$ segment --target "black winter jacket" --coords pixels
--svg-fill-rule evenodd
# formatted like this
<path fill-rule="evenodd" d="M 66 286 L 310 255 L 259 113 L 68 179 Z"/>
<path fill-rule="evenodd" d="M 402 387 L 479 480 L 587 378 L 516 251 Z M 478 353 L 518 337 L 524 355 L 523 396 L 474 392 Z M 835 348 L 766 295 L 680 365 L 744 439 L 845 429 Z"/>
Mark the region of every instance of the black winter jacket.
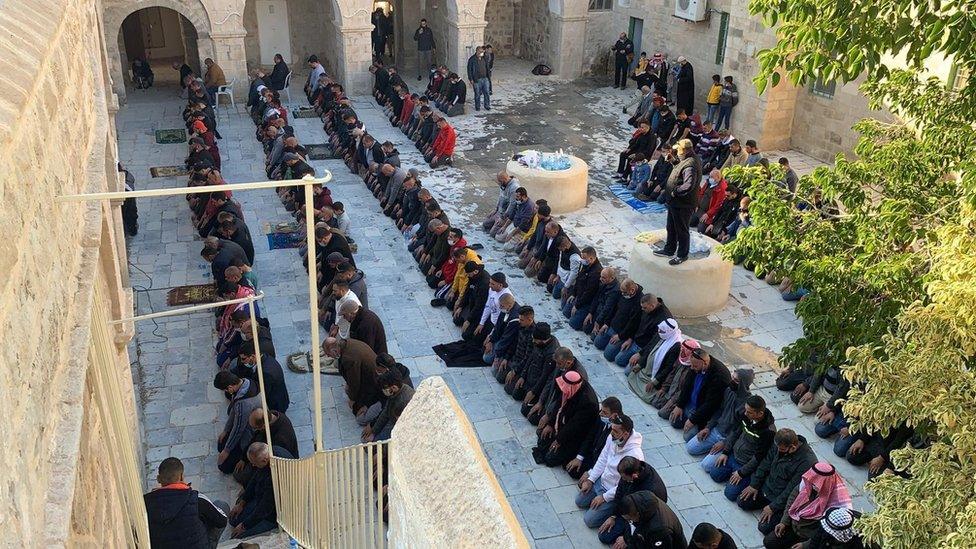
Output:
<path fill-rule="evenodd" d="M 701 386 L 696 406 L 689 419 L 700 429 L 706 427 L 713 414 L 718 410 L 724 398 L 724 394 L 731 381 L 731 375 L 727 367 L 719 360 L 713 356 L 710 359 L 710 364 L 706 372 L 704 381 Z M 692 371 L 684 380 L 677 403 L 677 407 L 685 409 L 690 402 L 697 375 Z"/>
<path fill-rule="evenodd" d="M 147 513 L 151 546 L 155 548 L 170 549 L 203 549 L 208 547 L 207 528 L 223 528 L 227 523 L 227 516 L 208 499 L 195 490 L 181 487 L 161 487 L 143 495 Z"/>

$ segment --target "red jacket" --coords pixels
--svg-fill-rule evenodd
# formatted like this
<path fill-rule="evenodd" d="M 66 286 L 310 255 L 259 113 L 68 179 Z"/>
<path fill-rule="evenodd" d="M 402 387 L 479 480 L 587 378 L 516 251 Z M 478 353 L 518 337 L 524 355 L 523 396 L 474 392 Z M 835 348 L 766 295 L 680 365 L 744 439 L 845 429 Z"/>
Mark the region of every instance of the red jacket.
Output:
<path fill-rule="evenodd" d="M 432 147 L 434 155 L 440 157 L 451 157 L 453 154 L 456 141 L 456 130 L 449 124 L 448 124 L 439 131 Z"/>
<path fill-rule="evenodd" d="M 399 119 L 401 125 L 406 125 L 409 121 L 414 109 L 415 105 L 411 95 L 407 95 L 404 100 Z"/>
<path fill-rule="evenodd" d="M 710 224 L 713 220 L 718 211 L 725 199 L 727 192 L 727 181 L 723 178 L 712 191 L 709 204 L 705 216 L 705 220 L 706 224 Z M 700 198 L 704 193 L 705 185 L 700 188 Z"/>
<path fill-rule="evenodd" d="M 450 284 L 454 281 L 458 266 L 453 257 L 454 251 L 460 248 L 466 247 L 467 243 L 464 237 L 461 237 L 450 249 L 448 255 L 448 259 L 441 265 L 441 269 L 443 280 Z"/>

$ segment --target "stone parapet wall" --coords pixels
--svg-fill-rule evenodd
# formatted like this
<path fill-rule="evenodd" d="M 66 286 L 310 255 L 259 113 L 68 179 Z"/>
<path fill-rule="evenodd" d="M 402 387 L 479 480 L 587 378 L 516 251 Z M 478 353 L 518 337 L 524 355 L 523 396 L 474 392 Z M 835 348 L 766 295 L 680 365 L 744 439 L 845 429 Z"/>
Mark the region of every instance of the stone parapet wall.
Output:
<path fill-rule="evenodd" d="M 443 547 L 528 548 L 528 542 L 477 440 L 473 427 L 441 377 L 432 377 L 423 381 L 393 430 L 389 468 L 390 490 L 389 533 L 391 546 L 398 549 Z"/>
<path fill-rule="evenodd" d="M 0 176 L 5 198 L 0 204 L 0 227 L 5 237 L 0 243 L 0 332 L 5 342 L 0 377 L 0 396 L 9 408 L 0 423 L 0 435 L 6 442 L 0 450 L 0 462 L 6 480 L 0 484 L 0 530 L 24 547 L 88 546 L 115 547 L 125 534 L 117 492 L 106 465 L 113 449 L 105 444 L 105 421 L 91 406 L 91 393 L 87 381 L 89 331 L 95 275 L 100 271 L 112 303 L 98 303 L 116 315 L 123 300 L 115 242 L 105 234 L 114 227 L 102 220 L 107 204 L 54 203 L 56 195 L 117 189 L 114 139 L 108 113 L 108 82 L 99 3 L 82 0 L 14 0 L 0 6 L 0 29 L 7 38 L 0 46 L 0 58 L 13 62 L 2 75 L 6 92 L 0 104 Z M 119 353 L 118 376 L 129 388 L 128 360 L 124 350 Z M 119 403 L 133 419 L 132 394 Z"/>

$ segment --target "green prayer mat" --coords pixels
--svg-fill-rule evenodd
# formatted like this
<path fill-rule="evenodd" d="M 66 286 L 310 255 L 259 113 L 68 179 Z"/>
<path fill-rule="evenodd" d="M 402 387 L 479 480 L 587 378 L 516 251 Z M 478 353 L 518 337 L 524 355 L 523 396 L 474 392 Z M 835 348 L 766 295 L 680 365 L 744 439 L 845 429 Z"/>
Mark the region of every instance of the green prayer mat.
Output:
<path fill-rule="evenodd" d="M 292 111 L 292 118 L 314 118 L 318 116 L 313 107 L 301 107 Z"/>
<path fill-rule="evenodd" d="M 174 144 L 186 142 L 187 138 L 186 130 L 181 128 L 170 129 L 156 130 L 155 134 L 156 144 Z"/>
<path fill-rule="evenodd" d="M 309 144 L 304 146 L 306 150 L 309 160 L 325 160 L 334 158 L 334 156 L 331 147 L 327 144 Z"/>
<path fill-rule="evenodd" d="M 160 177 L 174 177 L 185 176 L 190 173 L 184 166 L 161 166 L 159 167 L 150 167 L 151 176 L 155 178 Z"/>

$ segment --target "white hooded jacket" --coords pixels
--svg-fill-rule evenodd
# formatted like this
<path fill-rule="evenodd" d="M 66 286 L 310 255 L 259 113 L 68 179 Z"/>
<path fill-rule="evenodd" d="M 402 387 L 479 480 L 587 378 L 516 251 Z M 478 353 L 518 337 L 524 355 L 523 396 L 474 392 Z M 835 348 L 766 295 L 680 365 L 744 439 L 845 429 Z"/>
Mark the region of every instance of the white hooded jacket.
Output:
<path fill-rule="evenodd" d="M 612 439 L 612 434 L 608 435 L 607 440 L 596 463 L 588 474 L 588 479 L 595 483 L 598 478 L 606 491 L 602 496 L 606 502 L 613 501 L 620 478 L 618 467 L 620 461 L 627 456 L 631 456 L 643 461 L 644 455 L 641 447 L 642 441 L 642 435 L 638 432 L 634 431 L 622 447 L 618 448 Z"/>

